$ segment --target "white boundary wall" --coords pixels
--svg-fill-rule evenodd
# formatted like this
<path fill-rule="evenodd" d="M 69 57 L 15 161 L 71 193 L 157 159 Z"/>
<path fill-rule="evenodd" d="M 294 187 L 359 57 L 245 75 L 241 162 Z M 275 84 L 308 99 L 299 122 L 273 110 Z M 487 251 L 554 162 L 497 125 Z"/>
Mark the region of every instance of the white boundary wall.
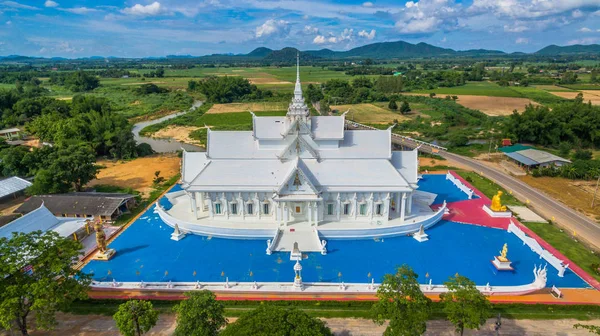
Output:
<path fill-rule="evenodd" d="M 324 283 L 320 282 L 310 283 L 302 283 L 301 287 L 294 286 L 294 282 L 230 282 L 227 278 L 225 282 L 124 282 L 118 282 L 114 280 L 110 282 L 104 282 L 92 281 L 91 287 L 95 290 L 123 290 L 148 291 L 177 292 L 181 293 L 192 290 L 209 290 L 214 292 L 231 293 L 248 293 L 252 292 L 261 293 L 277 293 L 281 294 L 299 292 L 320 294 L 329 293 L 357 293 L 375 294 L 381 285 L 373 282 L 369 283 Z M 545 288 L 547 281 L 546 268 L 536 266 L 533 271 L 534 281 L 529 284 L 513 286 L 476 286 L 479 291 L 487 295 L 525 295 Z M 443 285 L 435 285 L 431 283 L 420 285 L 421 290 L 427 294 L 436 294 L 448 292 L 448 288 Z"/>
<path fill-rule="evenodd" d="M 453 175 L 449 172 L 447 172 L 446 177 L 447 180 L 449 180 L 468 196 L 468 199 L 472 199 L 474 192 L 474 190 L 469 188 L 460 180 Z"/>
<path fill-rule="evenodd" d="M 559 259 L 548 251 L 544 249 L 536 240 L 528 236 L 511 220 L 507 231 L 515 234 L 519 238 L 527 245 L 536 253 L 542 258 L 544 259 L 551 265 L 558 270 L 558 276 L 563 278 L 565 270 L 570 266 L 567 264 L 565 265 L 563 261 Z"/>

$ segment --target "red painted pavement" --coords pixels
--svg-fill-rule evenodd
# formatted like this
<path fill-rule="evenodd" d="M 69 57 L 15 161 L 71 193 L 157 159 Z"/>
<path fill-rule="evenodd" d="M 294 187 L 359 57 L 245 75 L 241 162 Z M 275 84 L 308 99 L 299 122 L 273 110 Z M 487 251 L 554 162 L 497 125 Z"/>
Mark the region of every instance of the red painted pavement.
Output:
<path fill-rule="evenodd" d="M 482 208 L 483 205 L 490 205 L 492 201 L 454 171 L 450 171 L 450 173 L 468 187 L 474 190 L 474 193 L 480 197 L 469 200 L 448 203 L 447 206 L 450 213 L 444 216 L 443 219 L 450 221 L 466 224 L 482 226 L 507 230 L 511 221 L 530 237 L 534 239 L 544 248 L 560 259 L 566 264 L 569 264 L 570 269 L 597 290 L 600 290 L 600 283 L 586 272 L 524 225 L 515 218 L 494 218 L 489 216 Z M 434 210 L 438 209 L 441 205 L 431 206 Z"/>

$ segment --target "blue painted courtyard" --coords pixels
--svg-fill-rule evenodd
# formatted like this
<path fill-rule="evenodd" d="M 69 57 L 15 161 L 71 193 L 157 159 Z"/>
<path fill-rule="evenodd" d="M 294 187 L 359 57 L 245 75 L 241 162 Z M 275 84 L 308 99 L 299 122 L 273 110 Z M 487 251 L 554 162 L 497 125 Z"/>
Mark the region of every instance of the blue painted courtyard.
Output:
<path fill-rule="evenodd" d="M 545 265 L 544 261 L 513 234 L 499 229 L 443 221 L 427 231 L 430 240 L 421 244 L 411 237 L 404 237 L 364 240 L 330 240 L 327 245 L 329 254 L 309 253 L 302 262 L 303 270 L 302 274 L 304 282 L 325 282 L 368 283 L 373 277 L 378 283 L 384 274 L 393 272 L 396 266 L 408 264 L 418 273 L 420 282 L 426 284 L 431 279 L 434 284 L 440 284 L 457 273 L 468 277 L 480 285 L 505 286 L 529 284 L 534 280 L 533 265 Z M 232 240 L 189 235 L 179 242 L 169 239 L 173 229 L 163 223 L 153 211 L 154 205 L 109 245 L 118 252 L 110 261 L 92 261 L 84 267 L 83 272 L 92 273 L 95 280 L 104 281 L 181 281 L 222 282 L 227 276 L 230 281 L 293 282 L 293 262 L 289 260 L 289 253 L 275 253 L 266 256 L 266 240 Z M 465 200 L 466 196 L 442 176 L 428 175 L 423 181 L 422 190 L 440 194 L 435 202 Z M 548 286 L 554 285 L 565 288 L 586 288 L 590 286 L 569 269 L 563 278 L 558 277 L 555 269 L 548 265 Z M 490 262 L 498 254 L 504 243 L 508 243 L 509 249 L 508 257 L 513 261 L 514 272 L 497 272 Z"/>

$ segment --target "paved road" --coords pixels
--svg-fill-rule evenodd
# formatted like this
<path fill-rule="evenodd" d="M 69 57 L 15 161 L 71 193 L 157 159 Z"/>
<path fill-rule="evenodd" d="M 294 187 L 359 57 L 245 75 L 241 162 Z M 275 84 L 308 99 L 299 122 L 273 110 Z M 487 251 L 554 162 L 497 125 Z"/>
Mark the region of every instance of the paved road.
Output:
<path fill-rule="evenodd" d="M 581 213 L 567 206 L 550 196 L 505 173 L 504 171 L 488 166 L 477 160 L 455 154 L 421 143 L 405 138 L 393 137 L 392 142 L 397 145 L 410 148 L 415 148 L 419 146 L 420 151 L 426 153 L 435 153 L 447 159 L 468 167 L 480 173 L 508 190 L 512 191 L 515 196 L 522 200 L 529 201 L 529 205 L 536 210 L 539 214 L 548 219 L 553 219 L 564 228 L 576 233 L 577 238 L 600 249 L 600 225 Z M 370 129 L 369 127 L 359 124 L 352 123 L 348 128 L 361 129 Z"/>
<path fill-rule="evenodd" d="M 114 321 L 111 316 L 90 315 L 76 315 L 59 313 L 57 317 L 58 325 L 54 331 L 34 331 L 29 334 L 33 336 L 41 335 L 50 336 L 75 335 L 88 336 L 118 336 L 119 334 Z M 572 319 L 552 320 L 515 320 L 503 319 L 499 335 L 525 335 L 562 336 L 566 335 L 581 336 L 590 335 L 588 331 L 573 328 L 573 324 L 580 323 L 594 325 L 600 324 L 599 320 L 580 322 Z M 336 336 L 381 336 L 386 329 L 386 325 L 380 326 L 367 319 L 328 318 L 323 320 Z M 145 335 L 162 336 L 172 335 L 176 326 L 175 314 L 160 314 L 157 325 Z M 427 336 L 453 336 L 457 335 L 449 322 L 444 320 L 433 320 L 427 322 Z M 465 330 L 465 336 L 495 336 L 494 325 L 496 319 L 492 318 L 479 330 Z M 10 332 L 0 332 L 0 336 L 11 336 Z M 236 318 L 230 318 L 229 323 L 234 322 Z"/>

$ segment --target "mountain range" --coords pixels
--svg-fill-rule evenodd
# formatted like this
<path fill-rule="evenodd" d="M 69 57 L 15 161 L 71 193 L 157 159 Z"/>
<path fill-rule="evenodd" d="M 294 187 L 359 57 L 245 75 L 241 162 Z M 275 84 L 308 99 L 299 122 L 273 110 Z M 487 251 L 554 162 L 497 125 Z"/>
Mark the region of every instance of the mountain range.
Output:
<path fill-rule="evenodd" d="M 413 44 L 403 41 L 394 42 L 381 42 L 364 45 L 345 51 L 336 51 L 328 49 L 299 51 L 294 48 L 284 48 L 280 50 L 274 50 L 264 47 L 259 47 L 246 54 L 216 54 L 203 56 L 181 55 L 169 55 L 165 57 L 149 57 L 144 59 L 197 59 L 201 61 L 254 61 L 277 62 L 291 62 L 295 60 L 296 54 L 300 53 L 301 60 L 306 61 L 340 59 L 362 59 L 366 58 L 379 59 L 397 59 L 443 57 L 476 57 L 507 56 L 553 56 L 576 55 L 600 55 L 600 45 L 596 44 L 588 45 L 579 45 L 561 46 L 551 45 L 529 54 L 520 52 L 511 54 L 497 50 L 478 49 L 457 51 L 453 49 L 440 47 L 421 42 L 422 43 Z M 40 57 L 31 57 L 15 55 L 0 56 L 0 62 L 21 62 L 47 60 Z M 121 59 L 117 57 L 106 57 L 94 56 L 86 58 L 82 58 L 78 60 L 90 60 Z M 48 59 L 61 62 L 68 59 L 60 57 Z"/>

